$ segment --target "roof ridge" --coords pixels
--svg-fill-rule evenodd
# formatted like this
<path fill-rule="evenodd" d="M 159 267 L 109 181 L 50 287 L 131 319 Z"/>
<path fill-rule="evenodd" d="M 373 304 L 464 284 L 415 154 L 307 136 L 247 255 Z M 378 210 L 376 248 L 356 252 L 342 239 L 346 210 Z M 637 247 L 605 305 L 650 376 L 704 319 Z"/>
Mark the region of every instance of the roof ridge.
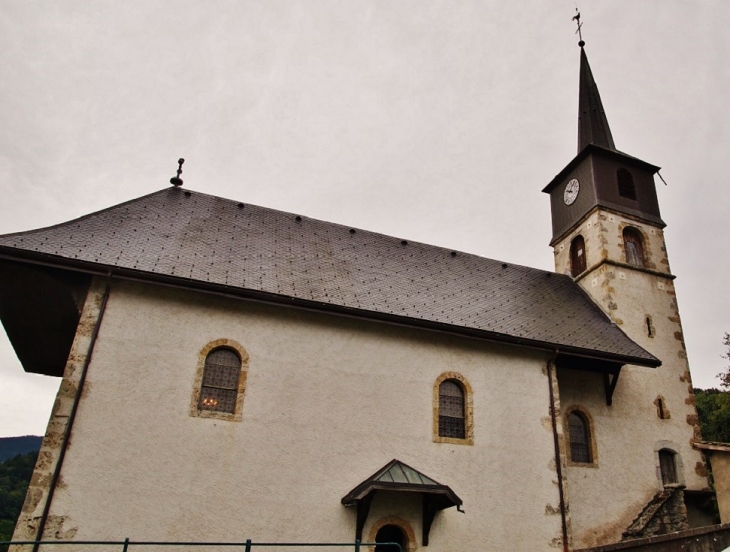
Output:
<path fill-rule="evenodd" d="M 153 196 L 161 194 L 171 189 L 176 189 L 168 187 L 115 205 L 107 207 L 101 209 L 76 218 L 52 225 L 34 229 L 8 233 L 4 234 L 0 234 L 0 238 L 12 237 L 22 235 L 31 235 L 40 232 L 50 230 L 67 226 L 80 221 L 85 220 L 106 212 L 141 201 Z"/>

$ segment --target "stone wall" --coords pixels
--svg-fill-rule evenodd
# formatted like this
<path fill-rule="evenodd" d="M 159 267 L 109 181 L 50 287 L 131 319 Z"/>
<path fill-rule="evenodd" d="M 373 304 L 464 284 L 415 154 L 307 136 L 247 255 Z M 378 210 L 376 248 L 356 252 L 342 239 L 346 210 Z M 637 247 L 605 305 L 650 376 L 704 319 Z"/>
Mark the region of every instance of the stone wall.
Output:
<path fill-rule="evenodd" d="M 13 541 L 34 540 L 45 537 L 60 539 L 72 539 L 76 533 L 76 528 L 70 524 L 63 514 L 48 514 L 43 533 L 39 535 L 39 529 L 50 491 L 62 454 L 63 448 L 68 446 L 69 422 L 75 400 L 78 393 L 83 369 L 89 353 L 93 333 L 99 319 L 105 286 L 104 280 L 95 278 L 86 297 L 76 334 L 59 389 L 21 512 L 14 531 Z M 60 477 L 57 484 L 58 488 L 66 483 Z"/>
<path fill-rule="evenodd" d="M 724 524 L 692 529 L 659 536 L 633 540 L 602 546 L 574 550 L 573 552 L 616 552 L 620 551 L 627 552 L 718 552 L 730 546 L 730 524 Z"/>
<path fill-rule="evenodd" d="M 64 519 L 62 532 L 46 532 L 47 538 L 156 540 L 160 541 L 234 541 L 246 538 L 261 541 L 354 541 L 356 511 L 339 503 L 345 494 L 395 457 L 452 489 L 463 501 L 465 514 L 452 507 L 437 514 L 430 532 L 429 551 L 477 550 L 487 541 L 494 550 L 562 549 L 561 517 L 547 371 L 548 353 L 438 333 L 145 284 L 114 281 L 50 512 L 52 519 Z M 249 353 L 241 421 L 189 415 L 202 348 L 221 339 L 233 340 Z M 433 442 L 433 390 L 434 382 L 447 371 L 460 374 L 473 392 L 473 444 Z M 382 492 L 374 500 L 362 535 L 391 515 L 408 522 L 421 547 L 422 501 L 418 495 Z"/>
<path fill-rule="evenodd" d="M 693 490 L 708 489 L 707 471 L 701 454 L 691 446 L 700 439 L 698 422 L 675 290 L 662 229 L 607 210 L 595 210 L 560 242 L 555 244 L 556 272 L 568 272 L 570 242 L 579 233 L 584 237 L 588 269 L 576 280 L 619 328 L 635 341 L 662 361 L 662 366 L 655 369 L 627 365 L 622 369 L 610 407 L 606 403 L 601 374 L 569 370 L 559 370 L 561 403 L 565 412 L 577 407 L 591 416 L 596 460 L 589 466 L 568 465 L 567 475 L 571 504 L 571 519 L 575 546 L 587 547 L 620 541 L 622 534 L 648 502 L 663 488 L 659 464 L 659 450 L 668 449 L 675 453 L 678 482 Z M 646 261 L 645 268 L 634 267 L 626 263 L 622 234 L 627 225 L 635 228 L 643 235 Z"/>
<path fill-rule="evenodd" d="M 688 529 L 687 510 L 684 501 L 684 495 L 682 486 L 675 486 L 666 488 L 657 494 L 642 511 L 636 519 L 623 534 L 623 540 L 651 537 Z"/>

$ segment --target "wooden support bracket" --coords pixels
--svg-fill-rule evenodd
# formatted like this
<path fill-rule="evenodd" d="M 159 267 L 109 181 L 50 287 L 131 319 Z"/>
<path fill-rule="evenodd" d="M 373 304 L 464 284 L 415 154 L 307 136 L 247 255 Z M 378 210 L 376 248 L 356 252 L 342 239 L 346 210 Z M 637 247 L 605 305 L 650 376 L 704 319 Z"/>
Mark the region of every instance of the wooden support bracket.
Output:
<path fill-rule="evenodd" d="M 612 403 L 612 399 L 613 395 L 621 370 L 621 366 L 619 366 L 613 373 L 605 372 L 603 374 L 604 387 L 606 399 L 606 404 L 611 407 Z"/>
<path fill-rule="evenodd" d="M 372 501 L 375 494 L 374 490 L 357 502 L 356 536 L 355 537 L 357 541 L 362 541 L 362 534 L 365 523 L 367 519 Z"/>

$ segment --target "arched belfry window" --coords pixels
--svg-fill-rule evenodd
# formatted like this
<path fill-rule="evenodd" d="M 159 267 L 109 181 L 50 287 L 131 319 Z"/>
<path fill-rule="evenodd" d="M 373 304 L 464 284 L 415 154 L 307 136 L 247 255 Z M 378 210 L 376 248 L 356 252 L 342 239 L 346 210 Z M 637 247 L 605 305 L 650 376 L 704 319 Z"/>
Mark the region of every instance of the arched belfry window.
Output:
<path fill-rule="evenodd" d="M 644 267 L 645 263 L 643 239 L 642 235 L 636 228 L 630 227 L 626 227 L 623 231 L 624 246 L 626 258 L 626 262 L 631 265 L 639 267 Z"/>
<path fill-rule="evenodd" d="M 200 352 L 190 408 L 190 416 L 213 418 L 232 421 L 241 421 L 242 417 L 243 397 L 246 383 L 248 355 L 245 349 L 233 340 L 225 339 L 220 339 L 207 344 Z"/>
<path fill-rule="evenodd" d="M 620 196 L 627 199 L 633 200 L 637 200 L 635 183 L 632 175 L 629 171 L 623 168 L 617 169 L 617 175 L 618 191 Z"/>
<path fill-rule="evenodd" d="M 586 262 L 585 243 L 582 236 L 578 235 L 572 240 L 570 248 L 570 262 L 571 274 L 574 278 L 586 270 Z"/>
<path fill-rule="evenodd" d="M 570 450 L 570 462 L 576 464 L 590 464 L 594 463 L 594 457 L 591 430 L 588 418 L 583 412 L 576 410 L 571 410 L 568 415 L 568 430 Z"/>
<path fill-rule="evenodd" d="M 457 444 L 473 445 L 473 408 L 471 387 L 463 376 L 455 372 L 445 372 L 437 379 L 434 385 L 434 420 L 433 429 L 435 442 L 447 442 Z"/>

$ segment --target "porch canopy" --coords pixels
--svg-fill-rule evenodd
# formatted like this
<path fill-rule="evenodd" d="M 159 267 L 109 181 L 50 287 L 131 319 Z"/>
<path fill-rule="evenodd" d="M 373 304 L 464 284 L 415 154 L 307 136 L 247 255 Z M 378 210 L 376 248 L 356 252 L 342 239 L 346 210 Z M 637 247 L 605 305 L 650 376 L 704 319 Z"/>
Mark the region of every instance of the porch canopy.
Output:
<path fill-rule="evenodd" d="M 455 506 L 461 511 L 462 500 L 456 495 L 450 487 L 441 484 L 415 469 L 398 460 L 394 459 L 382 468 L 359 484 L 340 500 L 345 507 L 357 506 L 356 540 L 362 540 L 362 533 L 369 511 L 375 493 L 380 490 L 395 492 L 411 492 L 420 493 L 423 498 L 423 523 L 422 544 L 427 547 L 431 525 L 436 513 L 441 510 Z"/>

